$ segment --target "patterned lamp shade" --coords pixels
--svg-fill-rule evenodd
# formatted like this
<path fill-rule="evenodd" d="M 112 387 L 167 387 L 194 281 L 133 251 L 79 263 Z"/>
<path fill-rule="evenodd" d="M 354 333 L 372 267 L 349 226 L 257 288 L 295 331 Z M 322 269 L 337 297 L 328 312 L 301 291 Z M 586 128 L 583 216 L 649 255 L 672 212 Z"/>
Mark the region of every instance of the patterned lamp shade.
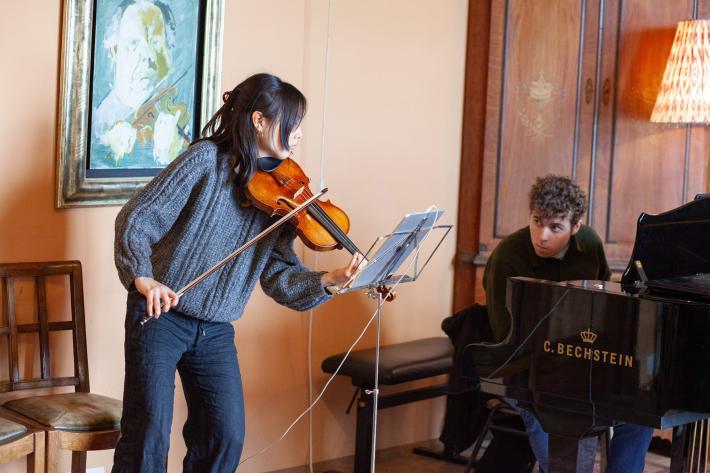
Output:
<path fill-rule="evenodd" d="M 651 115 L 651 122 L 668 123 L 710 123 L 710 20 L 689 20 L 679 22 L 671 51 L 667 63 L 660 90 Z"/>

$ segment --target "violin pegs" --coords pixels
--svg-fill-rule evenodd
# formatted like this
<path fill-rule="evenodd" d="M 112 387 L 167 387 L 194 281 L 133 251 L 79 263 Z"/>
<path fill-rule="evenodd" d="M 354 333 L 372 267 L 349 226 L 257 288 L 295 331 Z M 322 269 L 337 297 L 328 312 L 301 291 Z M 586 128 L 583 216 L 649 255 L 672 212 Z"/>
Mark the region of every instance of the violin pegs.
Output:
<path fill-rule="evenodd" d="M 396 296 L 396 292 L 391 290 L 390 288 L 385 285 L 381 285 L 377 287 L 377 292 L 381 293 L 381 294 L 385 295 L 385 301 L 390 302 L 395 300 Z"/>

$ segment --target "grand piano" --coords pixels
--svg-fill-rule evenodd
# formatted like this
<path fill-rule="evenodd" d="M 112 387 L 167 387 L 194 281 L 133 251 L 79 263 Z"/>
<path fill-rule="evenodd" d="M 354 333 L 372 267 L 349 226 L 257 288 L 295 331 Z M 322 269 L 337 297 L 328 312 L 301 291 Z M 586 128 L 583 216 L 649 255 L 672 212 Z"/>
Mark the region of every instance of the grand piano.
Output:
<path fill-rule="evenodd" d="M 710 417 L 710 198 L 699 198 L 688 204 L 660 215 L 643 214 L 639 217 L 633 254 L 620 283 L 601 281 L 554 282 L 520 277 L 508 280 L 507 306 L 513 317 L 512 332 L 505 357 L 481 379 L 481 391 L 516 399 L 520 406 L 534 412 L 550 436 L 550 473 L 592 472 L 593 462 L 590 453 L 598 442 L 594 434 L 620 423 L 633 423 L 661 429 L 675 427 L 671 472 L 706 471 L 707 446 L 704 439 L 689 439 L 701 424 L 707 438 L 707 423 L 691 424 Z"/>

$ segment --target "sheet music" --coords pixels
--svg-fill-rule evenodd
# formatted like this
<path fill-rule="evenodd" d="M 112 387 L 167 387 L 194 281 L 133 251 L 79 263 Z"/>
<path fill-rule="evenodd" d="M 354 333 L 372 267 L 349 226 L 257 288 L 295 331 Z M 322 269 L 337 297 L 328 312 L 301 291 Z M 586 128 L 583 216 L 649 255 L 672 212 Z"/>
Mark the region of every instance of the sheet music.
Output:
<path fill-rule="evenodd" d="M 416 247 L 432 228 L 443 213 L 443 210 L 410 213 L 404 216 L 393 232 L 386 237 L 373 256 L 367 256 L 368 262 L 366 266 L 355 274 L 354 278 L 343 287 L 349 289 L 367 288 L 381 283 L 386 279 L 394 274 L 411 254 Z"/>

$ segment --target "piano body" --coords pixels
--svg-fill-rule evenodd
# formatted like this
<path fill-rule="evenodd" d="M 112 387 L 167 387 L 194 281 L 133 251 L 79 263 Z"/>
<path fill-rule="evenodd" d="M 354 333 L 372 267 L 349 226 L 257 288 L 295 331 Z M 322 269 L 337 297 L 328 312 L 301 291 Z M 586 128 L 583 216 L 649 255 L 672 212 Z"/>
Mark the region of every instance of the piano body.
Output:
<path fill-rule="evenodd" d="M 620 283 L 597 281 L 554 282 L 527 278 L 512 278 L 508 281 L 507 306 L 513 317 L 512 332 L 508 343 L 517 347 L 508 364 L 495 377 L 481 380 L 482 391 L 517 399 L 520 406 L 534 412 L 549 435 L 551 473 L 592 471 L 588 452 L 596 443 L 594 433 L 620 423 L 633 423 L 656 428 L 676 427 L 710 417 L 710 282 L 697 273 L 710 273 L 710 199 L 700 199 L 658 216 L 643 214 L 639 218 L 633 255 Z M 681 461 L 674 460 L 671 471 L 685 471 Z"/>

